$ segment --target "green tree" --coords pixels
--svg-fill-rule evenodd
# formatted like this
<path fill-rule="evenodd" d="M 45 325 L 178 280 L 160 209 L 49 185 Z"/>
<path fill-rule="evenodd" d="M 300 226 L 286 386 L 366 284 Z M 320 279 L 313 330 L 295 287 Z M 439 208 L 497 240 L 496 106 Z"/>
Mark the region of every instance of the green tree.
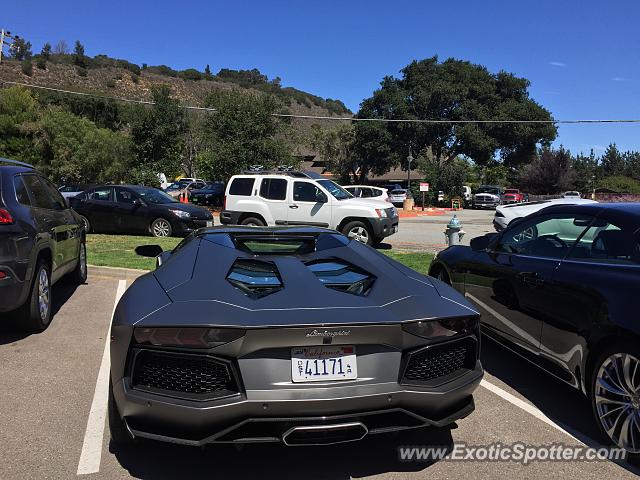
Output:
<path fill-rule="evenodd" d="M 52 48 L 51 44 L 47 42 L 47 43 L 44 44 L 40 53 L 40 56 L 47 62 L 50 58 L 52 50 Z"/>
<path fill-rule="evenodd" d="M 572 168 L 574 172 L 573 183 L 571 188 L 583 193 L 590 192 L 593 188 L 594 182 L 599 175 L 600 171 L 598 164 L 598 159 L 595 155 L 593 150 L 591 150 L 589 155 L 587 156 L 581 154 L 576 156 L 572 160 Z"/>
<path fill-rule="evenodd" d="M 290 125 L 272 114 L 284 112 L 282 104 L 273 96 L 258 94 L 243 94 L 236 91 L 219 91 L 210 95 L 205 102 L 206 106 L 217 110 L 206 117 L 204 124 L 204 133 L 208 147 L 198 155 L 198 173 L 211 178 L 226 179 L 257 163 L 266 167 L 273 167 L 285 164 L 289 165 L 293 162 L 291 145 L 287 140 L 291 134 Z"/>
<path fill-rule="evenodd" d="M 515 167 L 532 160 L 537 144 L 548 144 L 556 137 L 557 131 L 553 124 L 454 123 L 458 121 L 479 120 L 552 120 L 550 113 L 528 96 L 529 81 L 502 71 L 496 74 L 490 73 L 485 67 L 450 58 L 439 64 L 437 56 L 420 61 L 414 61 L 402 70 L 402 78 L 385 77 L 373 96 L 363 101 L 356 117 L 401 120 L 444 120 L 452 123 L 374 122 L 357 122 L 356 135 L 362 161 L 361 171 L 383 172 L 401 163 L 407 155 L 409 146 L 419 152 L 429 147 L 438 162 L 443 163 L 463 155 L 481 165 L 490 163 L 495 157 L 499 158 L 507 165 Z"/>
<path fill-rule="evenodd" d="M 32 141 L 34 125 L 38 118 L 38 106 L 37 102 L 29 90 L 17 86 L 0 90 L 0 156 L 31 162 L 35 157 Z"/>
<path fill-rule="evenodd" d="M 213 76 L 212 75 L 209 64 L 207 64 L 204 71 L 204 74 L 207 79 L 209 79 Z"/>
<path fill-rule="evenodd" d="M 86 62 L 85 51 L 84 47 L 79 40 L 76 40 L 74 48 L 74 64 L 82 68 L 86 68 Z"/>
<path fill-rule="evenodd" d="M 607 148 L 600 160 L 600 161 L 604 176 L 610 176 L 625 175 L 625 160 L 622 153 L 618 149 L 615 143 L 611 143 Z"/>
<path fill-rule="evenodd" d="M 152 88 L 152 94 L 154 105 L 149 108 L 141 107 L 135 110 L 134 119 L 131 129 L 131 135 L 133 144 L 134 166 L 131 176 L 137 181 L 143 183 L 156 181 L 156 175 L 161 172 L 165 173 L 168 177 L 176 175 L 180 172 L 180 163 L 182 152 L 184 148 L 184 136 L 186 129 L 185 113 L 176 99 L 172 98 L 170 87 L 166 85 Z"/>
<path fill-rule="evenodd" d="M 561 146 L 557 151 L 550 148 L 543 148 L 538 156 L 533 162 L 522 169 L 520 180 L 520 186 L 525 190 L 534 194 L 556 194 L 569 189 L 573 186 L 574 180 L 574 175 L 570 152 Z"/>
<path fill-rule="evenodd" d="M 321 156 L 325 160 L 328 170 L 338 177 L 341 182 L 349 183 L 358 176 L 358 168 L 359 162 L 354 150 L 355 132 L 354 126 L 350 123 L 344 123 L 335 128 L 323 128 L 318 125 L 313 125 L 311 131 L 311 136 L 310 141 L 311 145 Z"/>
<path fill-rule="evenodd" d="M 14 59 L 19 61 L 30 60 L 32 56 L 31 48 L 32 48 L 31 42 L 27 41 L 24 38 L 18 37 L 13 41 L 9 50 L 9 56 Z"/>

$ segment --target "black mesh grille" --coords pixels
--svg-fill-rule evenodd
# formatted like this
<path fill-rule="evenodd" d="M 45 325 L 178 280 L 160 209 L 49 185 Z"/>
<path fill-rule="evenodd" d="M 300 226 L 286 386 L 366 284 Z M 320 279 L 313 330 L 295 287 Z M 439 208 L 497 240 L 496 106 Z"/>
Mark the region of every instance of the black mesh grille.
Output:
<path fill-rule="evenodd" d="M 205 399 L 231 395 L 238 392 L 237 385 L 230 371 L 229 366 L 225 363 L 203 355 L 189 355 L 149 351 L 141 351 L 136 355 L 132 378 L 132 385 L 134 389 L 146 390 L 169 395 L 188 398 Z"/>
<path fill-rule="evenodd" d="M 453 342 L 442 345 L 435 345 L 416 352 L 409 355 L 403 378 L 403 383 L 420 382 L 429 382 L 451 374 L 465 368 L 472 368 L 475 362 L 475 342 L 471 339 L 467 339 L 459 341 Z"/>

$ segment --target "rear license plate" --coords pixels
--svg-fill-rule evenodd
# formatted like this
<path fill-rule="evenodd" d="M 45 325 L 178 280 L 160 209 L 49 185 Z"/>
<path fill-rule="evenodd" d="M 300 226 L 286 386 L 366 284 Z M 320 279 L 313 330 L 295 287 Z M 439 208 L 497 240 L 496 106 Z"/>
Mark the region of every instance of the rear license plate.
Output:
<path fill-rule="evenodd" d="M 207 227 L 212 227 L 214 226 L 214 222 L 212 219 L 211 221 L 207 221 L 206 224 Z"/>
<path fill-rule="evenodd" d="M 301 382 L 328 381 L 343 380 L 351 380 L 357 378 L 357 362 L 355 348 L 354 346 L 317 346 L 313 347 L 297 347 L 292 349 L 291 358 L 292 382 L 296 383 Z"/>

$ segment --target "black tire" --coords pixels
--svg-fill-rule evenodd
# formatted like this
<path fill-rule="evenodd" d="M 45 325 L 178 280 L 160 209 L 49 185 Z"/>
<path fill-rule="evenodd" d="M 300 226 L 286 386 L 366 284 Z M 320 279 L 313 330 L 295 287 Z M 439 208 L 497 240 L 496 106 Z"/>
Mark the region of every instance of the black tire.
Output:
<path fill-rule="evenodd" d="M 50 323 L 51 319 L 52 301 L 51 278 L 51 268 L 46 260 L 40 259 L 37 263 L 34 272 L 29 295 L 25 304 L 16 311 L 19 323 L 23 325 L 25 330 L 32 332 L 40 332 L 45 330 Z M 41 299 L 43 308 L 41 311 Z"/>
<path fill-rule="evenodd" d="M 109 382 L 108 409 L 108 420 L 111 440 L 118 445 L 122 446 L 131 445 L 136 442 L 129 432 L 118 411 L 114 396 L 112 383 L 110 377 Z"/>
<path fill-rule="evenodd" d="M 84 227 L 85 233 L 90 233 L 91 231 L 91 226 L 90 222 L 88 218 L 82 215 L 80 215 L 81 222 L 82 222 Z"/>
<path fill-rule="evenodd" d="M 374 237 L 370 227 L 362 221 L 352 221 L 345 225 L 342 230 L 342 233 L 351 239 L 364 243 L 370 246 L 373 245 Z"/>
<path fill-rule="evenodd" d="M 624 355 L 634 357 L 636 361 L 640 361 L 640 348 L 633 342 L 622 341 L 604 349 L 597 357 L 590 372 L 589 397 L 594 418 L 602 439 L 609 444 L 625 448 L 614 437 L 620 437 L 620 431 L 617 427 L 623 427 L 625 423 L 623 417 L 618 421 L 616 413 L 620 407 L 620 402 L 629 403 L 631 415 L 636 414 L 640 403 L 639 394 L 623 396 L 614 393 L 603 387 L 604 383 L 611 385 L 615 383 L 625 386 L 625 377 L 617 381 L 613 379 L 608 382 L 597 382 L 601 378 L 608 379 L 607 371 L 616 372 L 615 365 L 609 363 L 614 357 L 621 356 L 618 361 L 623 362 Z M 635 448 L 629 445 L 627 459 L 630 463 L 637 464 L 640 460 L 640 443 L 636 443 Z M 607 427 L 603 424 L 609 422 L 615 425 L 612 436 L 607 433 Z M 632 377 L 639 374 L 632 368 Z M 633 428 L 635 423 L 630 421 L 629 428 Z M 599 406 L 596 402 L 597 396 L 600 400 Z M 600 413 L 604 414 L 602 422 Z M 622 370 L 622 362 L 618 365 Z M 607 403 L 607 399 L 611 399 L 611 403 Z M 634 382 L 638 381 L 637 375 Z M 619 387 L 615 384 L 614 389 Z M 635 438 L 638 438 L 637 432 Z"/>
<path fill-rule="evenodd" d="M 171 223 L 167 219 L 163 218 L 157 218 L 151 223 L 150 228 L 150 233 L 155 237 L 169 237 L 173 234 Z"/>
<path fill-rule="evenodd" d="M 241 225 L 256 226 L 265 226 L 265 224 L 261 219 L 254 217 L 248 217 L 243 220 L 242 219 Z"/>
<path fill-rule="evenodd" d="M 67 281 L 72 284 L 81 285 L 86 283 L 88 274 L 87 264 L 86 247 L 86 242 L 84 238 L 82 238 L 79 249 L 78 262 L 75 269 L 67 275 Z"/>

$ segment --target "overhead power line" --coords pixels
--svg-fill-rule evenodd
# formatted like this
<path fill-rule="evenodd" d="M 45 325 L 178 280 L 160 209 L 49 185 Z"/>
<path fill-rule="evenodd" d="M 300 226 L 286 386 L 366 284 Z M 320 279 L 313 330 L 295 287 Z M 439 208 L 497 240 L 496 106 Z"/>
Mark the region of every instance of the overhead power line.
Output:
<path fill-rule="evenodd" d="M 556 120 L 519 120 L 507 119 L 473 120 L 427 119 L 397 119 L 342 117 L 314 115 L 285 114 L 273 113 L 272 116 L 283 118 L 291 118 L 315 120 L 345 121 L 356 122 L 414 123 L 433 124 L 595 124 L 618 123 L 632 124 L 640 123 L 640 119 L 578 119 Z M 145 105 L 156 105 L 153 101 L 141 100 L 74 91 L 19 82 L 1 80 L 3 84 L 15 85 L 73 95 Z M 181 109 L 216 112 L 215 108 L 186 105 L 178 105 Z"/>

